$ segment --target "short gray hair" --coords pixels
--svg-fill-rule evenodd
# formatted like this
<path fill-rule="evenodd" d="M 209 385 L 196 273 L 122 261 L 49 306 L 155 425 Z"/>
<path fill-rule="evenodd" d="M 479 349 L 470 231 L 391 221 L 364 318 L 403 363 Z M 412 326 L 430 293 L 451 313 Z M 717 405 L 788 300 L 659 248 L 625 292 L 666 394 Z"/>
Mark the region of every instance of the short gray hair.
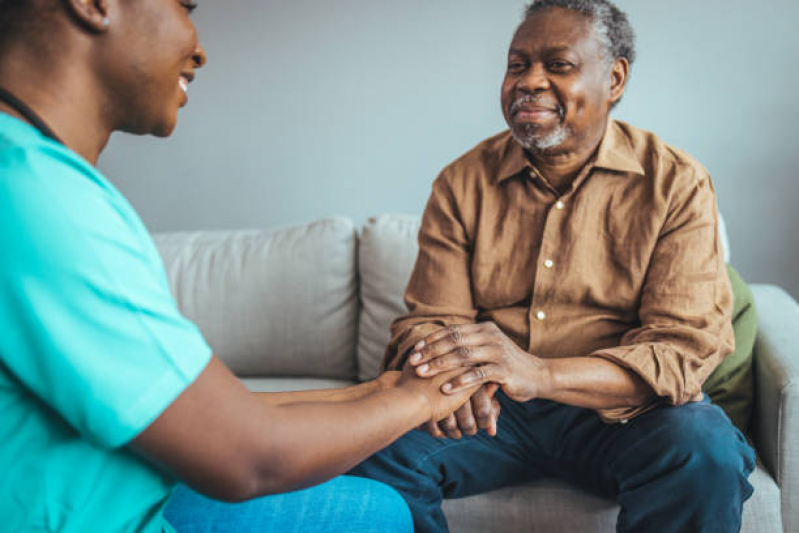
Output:
<path fill-rule="evenodd" d="M 621 58 L 626 59 L 631 66 L 636 58 L 635 43 L 635 33 L 625 13 L 608 0 L 533 0 L 525 10 L 524 20 L 529 20 L 538 12 L 551 8 L 559 8 L 571 10 L 584 14 L 592 20 L 596 31 L 605 48 L 605 53 L 608 63 L 612 63 Z"/>

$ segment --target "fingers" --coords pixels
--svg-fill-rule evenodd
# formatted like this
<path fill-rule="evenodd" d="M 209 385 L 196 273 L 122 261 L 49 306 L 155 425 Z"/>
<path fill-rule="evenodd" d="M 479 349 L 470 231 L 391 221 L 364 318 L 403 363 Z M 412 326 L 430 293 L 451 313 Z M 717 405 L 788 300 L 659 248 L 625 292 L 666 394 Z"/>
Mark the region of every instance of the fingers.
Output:
<path fill-rule="evenodd" d="M 414 350 L 409 359 L 410 363 L 415 366 L 423 365 L 434 359 L 457 351 L 461 348 L 478 346 L 482 345 L 491 329 L 497 327 L 492 323 L 481 323 L 447 327 L 437 331 L 415 345 Z"/>
<path fill-rule="evenodd" d="M 473 412 L 473 407 L 474 397 L 473 395 L 471 402 L 467 402 L 455 412 L 455 417 L 461 432 L 467 435 L 476 435 L 479 428 Z"/>
<path fill-rule="evenodd" d="M 492 419 L 493 425 L 486 431 L 492 436 L 496 436 L 497 432 L 497 421 L 500 415 L 501 407 L 499 401 L 495 396 L 500 387 L 500 384 L 494 382 L 490 382 L 483 386 L 489 398 L 491 398 L 491 405 L 494 412 Z"/>
<path fill-rule="evenodd" d="M 438 422 L 438 426 L 447 438 L 455 439 L 459 439 L 462 437 L 462 433 L 459 428 L 457 420 L 454 414 L 451 414 Z"/>
<path fill-rule="evenodd" d="M 417 376 L 428 378 L 453 369 L 471 366 L 486 361 L 489 355 L 491 347 L 477 346 L 478 347 L 466 346 L 460 346 L 445 355 L 436 356 L 416 367 Z"/>
<path fill-rule="evenodd" d="M 441 430 L 437 421 L 433 420 L 429 420 L 429 421 L 419 428 L 436 438 L 444 438 L 445 436 Z"/>
<path fill-rule="evenodd" d="M 492 408 L 494 412 L 492 423 L 493 421 L 492 427 L 487 430 L 488 434 L 492 436 L 497 436 L 497 422 L 499 418 L 501 410 L 501 406 L 497 398 L 495 397 L 491 399 Z"/>
<path fill-rule="evenodd" d="M 496 431 L 496 422 L 494 406 L 492 404 L 492 397 L 488 394 L 485 386 L 483 386 L 471 397 L 471 408 L 478 427 L 493 435 Z"/>
<path fill-rule="evenodd" d="M 476 385 L 481 385 L 492 381 L 501 383 L 501 370 L 498 365 L 490 364 L 484 364 L 473 368 L 461 374 L 442 385 L 441 390 L 446 394 L 456 394 L 465 389 L 473 388 Z"/>
<path fill-rule="evenodd" d="M 486 392 L 489 397 L 493 398 L 500 387 L 500 383 L 488 383 L 484 386 L 486 391 Z"/>
<path fill-rule="evenodd" d="M 492 396 L 496 389 L 492 393 L 487 385 L 477 390 L 470 400 L 452 414 L 437 422 L 429 421 L 420 428 L 437 438 L 461 439 L 463 435 L 473 436 L 477 434 L 480 429 L 484 429 L 490 436 L 495 436 L 497 431 L 496 425 L 500 410 L 499 402 Z"/>

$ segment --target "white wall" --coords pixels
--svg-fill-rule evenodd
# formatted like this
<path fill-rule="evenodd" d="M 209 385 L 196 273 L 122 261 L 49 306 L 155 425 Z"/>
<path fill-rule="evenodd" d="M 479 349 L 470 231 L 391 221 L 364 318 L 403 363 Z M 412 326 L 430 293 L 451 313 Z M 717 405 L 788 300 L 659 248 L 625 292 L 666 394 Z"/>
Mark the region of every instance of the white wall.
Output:
<path fill-rule="evenodd" d="M 204 1 L 194 16 L 210 59 L 191 88 L 190 105 L 182 111 L 178 131 L 168 140 L 115 135 L 101 162 L 101 169 L 122 189 L 153 231 L 261 227 L 294 223 L 338 213 L 360 221 L 371 215 L 386 212 L 421 213 L 433 179 L 442 167 L 485 137 L 505 128 L 497 101 L 507 47 L 525 3 L 518 0 L 406 0 L 398 3 L 376 0 L 242 0 L 228 2 Z M 778 283 L 799 297 L 799 101 L 794 88 L 799 66 L 799 1 L 769 0 L 767 7 L 742 0 L 618 0 L 637 30 L 639 55 L 625 99 L 615 116 L 652 131 L 698 158 L 711 170 L 732 241 L 732 262 L 749 281 Z"/>

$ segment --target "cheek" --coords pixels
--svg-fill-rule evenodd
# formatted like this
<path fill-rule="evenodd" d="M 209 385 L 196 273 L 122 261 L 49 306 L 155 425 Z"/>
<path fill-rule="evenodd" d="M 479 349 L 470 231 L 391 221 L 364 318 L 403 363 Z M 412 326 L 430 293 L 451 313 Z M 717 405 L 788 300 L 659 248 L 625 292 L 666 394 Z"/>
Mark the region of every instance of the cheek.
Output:
<path fill-rule="evenodd" d="M 501 91 L 500 95 L 502 104 L 505 105 L 510 99 L 511 91 L 510 86 L 507 81 L 503 81 L 501 87 Z"/>
<path fill-rule="evenodd" d="M 586 116 L 594 114 L 595 104 L 591 97 L 591 92 L 585 82 L 577 82 L 564 89 L 563 94 L 563 100 L 566 104 L 567 112 L 567 116 L 570 115 L 577 120 L 583 120 Z"/>
<path fill-rule="evenodd" d="M 513 102 L 515 90 L 514 91 L 515 85 L 513 81 L 505 80 L 501 87 L 500 101 L 504 115 L 508 119 L 508 109 Z"/>

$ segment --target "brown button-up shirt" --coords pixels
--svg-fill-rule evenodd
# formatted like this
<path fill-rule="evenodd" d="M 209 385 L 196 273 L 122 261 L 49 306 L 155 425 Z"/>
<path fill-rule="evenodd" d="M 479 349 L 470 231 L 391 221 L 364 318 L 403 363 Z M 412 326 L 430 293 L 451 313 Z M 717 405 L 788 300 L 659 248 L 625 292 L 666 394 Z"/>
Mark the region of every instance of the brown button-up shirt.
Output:
<path fill-rule="evenodd" d="M 410 313 L 395 320 L 384 363 L 389 369 L 401 366 L 414 344 L 445 325 L 492 321 L 523 349 L 542 358 L 603 357 L 639 375 L 655 392 L 661 402 L 680 404 L 701 398 L 701 385 L 715 367 L 733 350 L 732 296 L 717 230 L 718 218 L 714 189 L 707 171 L 688 155 L 663 143 L 653 134 L 611 120 L 597 152 L 566 191 L 560 194 L 532 165 L 508 131 L 488 139 L 445 168 L 434 183 L 419 232 L 419 254 L 404 298 Z M 651 404 L 629 409 L 607 409 L 598 413 L 607 421 L 623 420 L 644 411 Z"/>

